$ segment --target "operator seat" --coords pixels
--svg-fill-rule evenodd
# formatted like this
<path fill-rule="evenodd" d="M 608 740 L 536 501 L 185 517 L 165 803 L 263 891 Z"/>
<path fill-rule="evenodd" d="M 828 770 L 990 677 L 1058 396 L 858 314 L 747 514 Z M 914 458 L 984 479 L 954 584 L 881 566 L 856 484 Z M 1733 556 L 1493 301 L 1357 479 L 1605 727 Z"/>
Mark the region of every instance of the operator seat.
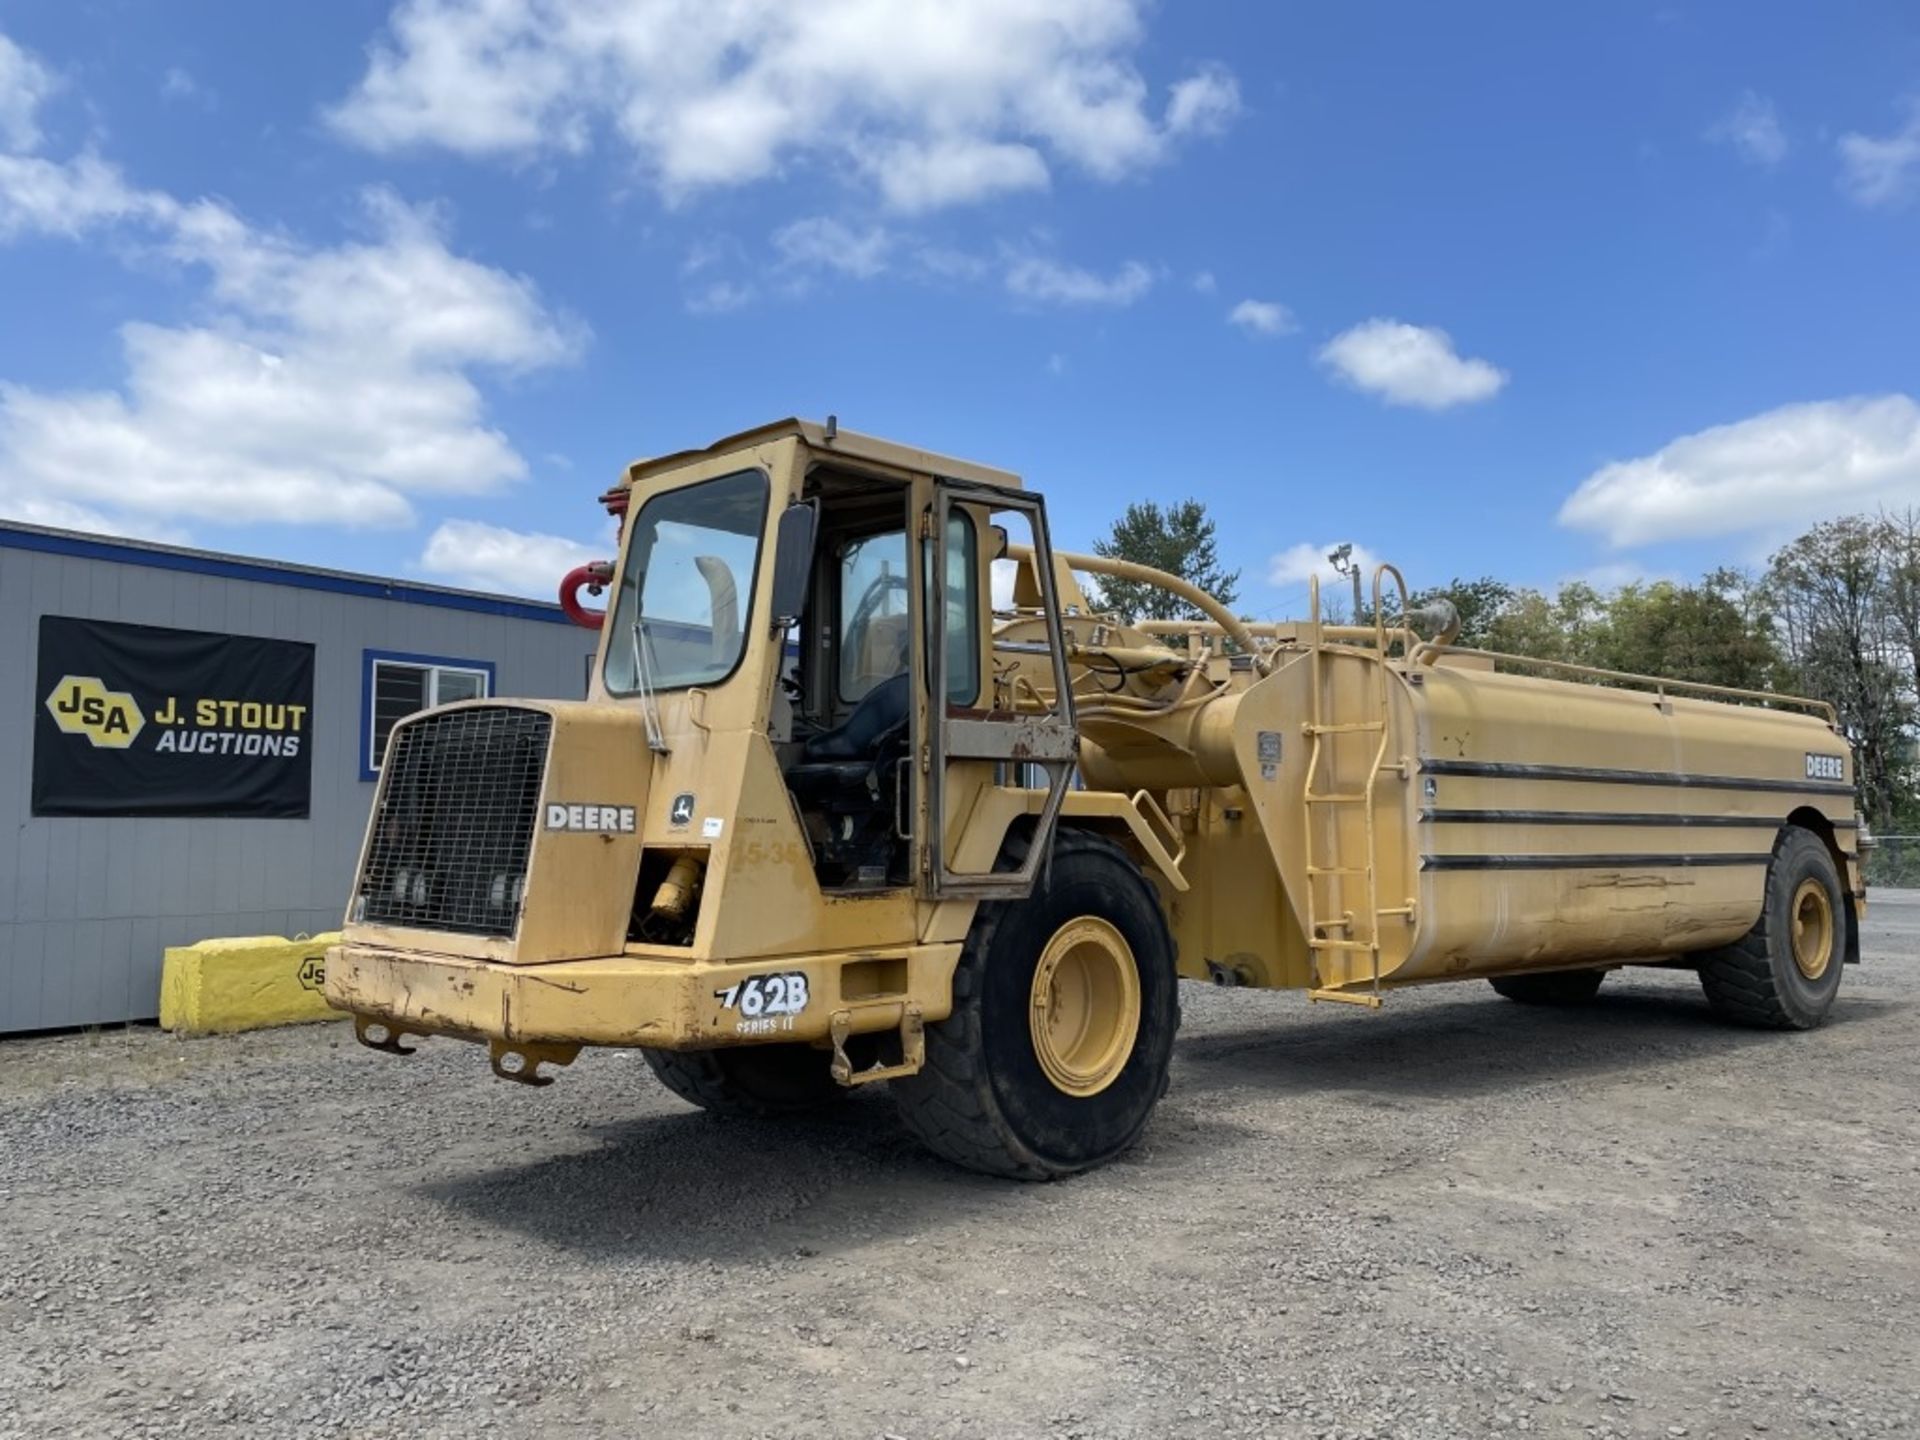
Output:
<path fill-rule="evenodd" d="M 795 771 L 821 765 L 872 764 L 883 740 L 907 723 L 910 698 L 909 675 L 903 671 L 879 683 L 866 693 L 841 725 L 813 736 L 805 743 L 800 764 Z"/>
<path fill-rule="evenodd" d="M 814 838 L 816 872 L 823 886 L 905 883 L 905 853 L 895 836 L 912 693 L 910 674 L 904 671 L 885 680 L 866 693 L 841 725 L 810 738 L 803 747 L 801 760 L 787 770 L 785 778 Z"/>

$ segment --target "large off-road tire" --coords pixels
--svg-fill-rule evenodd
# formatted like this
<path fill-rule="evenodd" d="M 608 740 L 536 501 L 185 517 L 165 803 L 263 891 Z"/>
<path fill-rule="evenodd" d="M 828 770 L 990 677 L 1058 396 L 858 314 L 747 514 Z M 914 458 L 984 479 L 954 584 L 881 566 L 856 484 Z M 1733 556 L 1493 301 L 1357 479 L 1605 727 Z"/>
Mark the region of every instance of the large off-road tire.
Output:
<path fill-rule="evenodd" d="M 1522 1004 L 1549 1006 L 1572 1006 L 1587 1003 L 1594 999 L 1607 973 L 1604 969 L 1584 969 L 1548 973 L 1489 977 L 1489 983 L 1499 995 Z"/>
<path fill-rule="evenodd" d="M 847 1090 L 832 1079 L 827 1052 L 802 1044 L 760 1044 L 691 1052 L 645 1049 L 641 1052 L 658 1080 L 677 1096 L 712 1113 L 729 1116 L 778 1117 L 817 1109 L 846 1097 Z"/>
<path fill-rule="evenodd" d="M 1174 946 L 1155 894 L 1134 863 L 1112 841 L 1064 828 L 1055 839 L 1049 868 L 1026 900 L 986 903 L 975 918 L 953 980 L 954 1013 L 927 1029 L 925 1067 L 890 1086 L 906 1126 L 936 1154 L 966 1168 L 1012 1179 L 1051 1180 L 1101 1165 L 1133 1145 L 1165 1089 L 1179 1012 Z"/>
<path fill-rule="evenodd" d="M 1702 957 L 1698 970 L 1708 1000 L 1718 1015 L 1741 1024 L 1772 1029 L 1811 1029 L 1825 1021 L 1841 982 L 1848 919 L 1838 871 L 1824 841 L 1806 829 L 1791 825 L 1782 830 L 1770 863 L 1761 917 L 1747 936 L 1735 944 Z"/>

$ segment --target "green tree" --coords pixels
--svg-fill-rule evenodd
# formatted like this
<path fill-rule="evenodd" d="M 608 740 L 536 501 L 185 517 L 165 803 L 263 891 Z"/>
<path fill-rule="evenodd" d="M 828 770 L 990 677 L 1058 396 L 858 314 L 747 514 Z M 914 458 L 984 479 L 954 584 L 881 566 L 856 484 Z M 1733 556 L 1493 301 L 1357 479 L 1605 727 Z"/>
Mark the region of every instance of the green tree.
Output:
<path fill-rule="evenodd" d="M 1694 682 L 1758 690 L 1774 687 L 1783 666 L 1770 618 L 1737 572 L 1723 569 L 1712 572 L 1696 586 L 1667 581 L 1625 585 L 1604 600 L 1605 622 L 1595 636 L 1594 663 L 1607 668 Z"/>
<path fill-rule="evenodd" d="M 1094 551 L 1103 558 L 1119 559 L 1170 572 L 1209 593 L 1223 605 L 1231 606 L 1237 597 L 1239 571 L 1224 571 L 1218 560 L 1214 524 L 1201 501 L 1188 499 L 1163 508 L 1153 501 L 1130 504 L 1107 538 L 1095 540 Z M 1103 605 L 1131 621 L 1200 618 L 1201 612 L 1179 597 L 1148 583 L 1104 577 L 1100 578 Z"/>
<path fill-rule="evenodd" d="M 1835 704 L 1843 729 L 1856 748 L 1863 807 L 1874 825 L 1886 829 L 1897 811 L 1911 805 L 1913 701 L 1896 621 L 1890 615 L 1889 597 L 1893 587 L 1886 527 L 1865 517 L 1853 516 L 1819 524 L 1774 555 L 1768 572 L 1780 617 L 1780 631 L 1794 688 Z"/>
<path fill-rule="evenodd" d="M 1518 590 L 1486 626 L 1486 648 L 1512 654 L 1579 664 L 1602 665 L 1603 638 L 1607 620 L 1606 599 L 1587 582 L 1575 581 L 1562 585 L 1553 597 L 1531 589 Z"/>
<path fill-rule="evenodd" d="M 1470 580 L 1455 578 L 1446 585 L 1416 592 L 1408 598 L 1410 608 L 1418 610 L 1439 600 L 1451 601 L 1460 615 L 1461 627 L 1455 643 L 1469 647 L 1483 648 L 1488 645 L 1495 622 L 1514 600 L 1517 593 L 1513 587 L 1490 576 Z"/>

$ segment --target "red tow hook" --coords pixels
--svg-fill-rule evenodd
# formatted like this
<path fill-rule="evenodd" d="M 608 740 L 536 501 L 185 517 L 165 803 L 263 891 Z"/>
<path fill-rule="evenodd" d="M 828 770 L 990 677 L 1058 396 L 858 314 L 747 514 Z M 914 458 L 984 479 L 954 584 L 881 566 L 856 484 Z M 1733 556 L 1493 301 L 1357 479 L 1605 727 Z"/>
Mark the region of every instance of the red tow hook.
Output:
<path fill-rule="evenodd" d="M 577 592 L 583 587 L 592 595 L 598 596 L 612 580 L 613 564 L 609 561 L 599 561 L 580 566 L 568 572 L 561 582 L 559 590 L 559 602 L 565 614 L 575 623 L 586 628 L 599 629 L 605 620 L 605 611 L 589 609 L 580 603 Z"/>

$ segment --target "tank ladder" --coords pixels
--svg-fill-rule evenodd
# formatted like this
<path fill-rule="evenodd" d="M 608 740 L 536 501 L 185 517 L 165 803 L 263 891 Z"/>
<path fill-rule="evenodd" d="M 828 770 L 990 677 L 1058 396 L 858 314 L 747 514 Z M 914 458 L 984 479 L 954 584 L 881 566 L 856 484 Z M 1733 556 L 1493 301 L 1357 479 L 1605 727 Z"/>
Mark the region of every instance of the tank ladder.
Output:
<path fill-rule="evenodd" d="M 1380 904 L 1375 799 L 1380 774 L 1391 769 L 1406 773 L 1399 763 L 1389 765 L 1390 705 L 1385 626 L 1381 622 L 1380 575 L 1374 579 L 1375 650 L 1340 646 L 1340 655 L 1366 663 L 1372 719 L 1332 723 L 1327 714 L 1330 667 L 1335 659 L 1324 643 L 1316 642 L 1310 660 L 1310 716 L 1304 728 L 1311 742 L 1303 798 L 1306 869 L 1306 938 L 1314 968 L 1308 998 L 1378 1008 L 1384 1003 L 1380 983 L 1382 922 L 1391 917 L 1412 918 L 1413 903 L 1384 907 Z M 1336 788 L 1340 783 L 1333 764 L 1336 736 L 1370 735 L 1377 736 L 1361 789 L 1315 788 L 1322 783 Z M 1365 954 L 1368 958 L 1367 990 L 1328 986 L 1323 964 L 1343 954 Z M 1342 853 L 1340 815 L 1357 807 L 1362 818 L 1363 856 L 1353 858 Z M 1364 880 L 1364 911 L 1356 912 L 1349 903 L 1350 881 Z M 1317 625 L 1320 613 L 1317 579 L 1310 585 L 1312 613 Z"/>

